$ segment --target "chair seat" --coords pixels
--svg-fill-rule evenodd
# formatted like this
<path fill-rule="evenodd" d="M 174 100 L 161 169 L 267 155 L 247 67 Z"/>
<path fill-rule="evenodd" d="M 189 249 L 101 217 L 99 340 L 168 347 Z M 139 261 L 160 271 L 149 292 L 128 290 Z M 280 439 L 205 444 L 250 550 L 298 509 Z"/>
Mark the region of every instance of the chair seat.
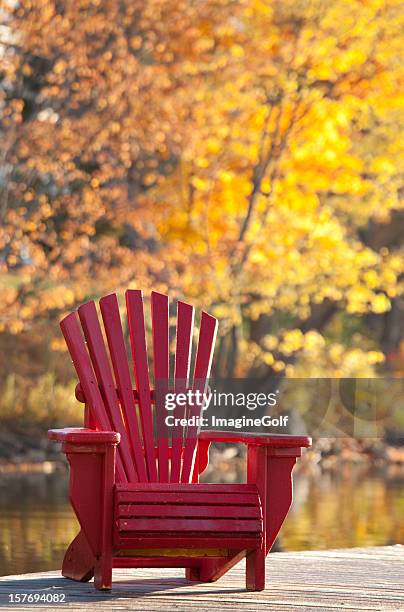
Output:
<path fill-rule="evenodd" d="M 260 499 L 256 485 L 228 484 L 187 484 L 138 483 L 115 486 L 115 546 L 119 549 L 142 547 L 159 548 L 163 546 L 185 548 L 213 548 L 221 545 L 239 550 L 256 548 L 261 542 L 263 529 Z"/>

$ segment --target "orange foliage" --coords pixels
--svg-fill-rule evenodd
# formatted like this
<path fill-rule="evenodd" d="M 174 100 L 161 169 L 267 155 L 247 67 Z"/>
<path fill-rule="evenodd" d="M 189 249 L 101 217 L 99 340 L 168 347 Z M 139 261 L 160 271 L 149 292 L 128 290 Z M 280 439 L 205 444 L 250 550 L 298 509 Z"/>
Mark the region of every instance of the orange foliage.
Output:
<path fill-rule="evenodd" d="M 402 123 L 403 41 L 400 31 L 404 17 L 398 0 L 258 1 L 123 0 L 23 1 L 3 8 L 4 40 L 0 39 L 3 68 L 0 85 L 2 151 L 0 257 L 1 327 L 16 334 L 40 318 L 57 316 L 81 300 L 127 286 L 167 288 L 213 310 L 220 317 L 228 354 L 236 351 L 235 366 L 221 365 L 224 371 L 239 374 L 265 366 L 293 374 L 296 353 L 327 364 L 328 372 L 367 375 L 383 358 L 384 347 L 371 330 L 345 331 L 344 317 L 387 313 L 402 291 L 399 278 L 403 268 L 401 252 L 387 241 L 375 249 L 364 234 L 370 220 L 388 225 L 392 210 L 399 211 L 403 152 L 398 126 Z M 326 327 L 336 316 L 341 327 L 337 343 L 326 334 Z M 268 348 L 263 337 L 274 336 L 277 347 Z M 328 316 L 317 318 L 319 309 L 330 306 Z M 331 355 L 342 346 L 337 361 Z"/>

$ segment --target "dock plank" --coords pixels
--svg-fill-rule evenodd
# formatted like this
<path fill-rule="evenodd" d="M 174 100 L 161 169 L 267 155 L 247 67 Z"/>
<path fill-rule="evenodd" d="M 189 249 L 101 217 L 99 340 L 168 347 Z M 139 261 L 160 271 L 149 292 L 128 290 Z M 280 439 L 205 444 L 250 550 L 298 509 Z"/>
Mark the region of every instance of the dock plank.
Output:
<path fill-rule="evenodd" d="M 380 610 L 404 611 L 404 545 L 394 546 L 301 552 L 275 553 L 267 556 L 267 589 L 261 592 L 247 592 L 245 588 L 244 563 L 240 564 L 219 581 L 214 583 L 188 583 L 179 569 L 115 569 L 113 591 L 105 593 L 95 591 L 91 583 L 77 583 L 63 578 L 58 571 L 0 577 L 0 608 L 18 611 L 34 606 L 36 610 L 43 610 L 67 608 L 71 610 L 90 610 L 96 608 L 101 610 L 186 611 L 199 610 L 289 611 Z M 66 603 L 38 604 L 18 604 L 9 602 L 9 594 L 24 593 L 40 593 L 65 594 Z"/>

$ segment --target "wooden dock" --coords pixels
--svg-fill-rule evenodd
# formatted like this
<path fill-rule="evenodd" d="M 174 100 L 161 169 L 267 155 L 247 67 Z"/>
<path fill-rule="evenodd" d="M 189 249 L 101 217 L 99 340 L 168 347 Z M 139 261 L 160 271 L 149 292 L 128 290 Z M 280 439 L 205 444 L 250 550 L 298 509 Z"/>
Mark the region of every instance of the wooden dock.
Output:
<path fill-rule="evenodd" d="M 92 583 L 77 583 L 63 578 L 58 571 L 31 574 L 0 577 L 0 608 L 16 611 L 31 607 L 36 610 L 68 608 L 72 610 L 132 610 L 151 611 L 194 610 L 286 611 L 371 610 L 404 610 L 404 545 L 305 552 L 273 553 L 267 557 L 268 578 L 266 590 L 261 592 L 247 592 L 244 587 L 244 562 L 235 568 L 219 581 L 215 583 L 190 583 L 183 578 L 183 569 L 166 569 L 114 570 L 114 586 L 110 593 L 95 592 Z M 64 594 L 65 603 L 33 604 L 10 603 L 9 595 L 19 593 Z"/>

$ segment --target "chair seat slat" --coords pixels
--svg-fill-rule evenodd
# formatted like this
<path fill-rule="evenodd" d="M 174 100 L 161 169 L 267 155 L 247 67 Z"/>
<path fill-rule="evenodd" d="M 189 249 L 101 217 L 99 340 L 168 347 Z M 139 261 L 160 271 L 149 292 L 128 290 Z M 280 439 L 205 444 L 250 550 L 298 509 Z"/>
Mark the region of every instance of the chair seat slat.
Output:
<path fill-rule="evenodd" d="M 219 546 L 231 548 L 237 550 L 252 550 L 260 546 L 262 539 L 262 534 L 246 533 L 234 534 L 212 533 L 197 534 L 189 533 L 179 535 L 176 531 L 172 534 L 162 533 L 157 532 L 148 534 L 144 532 L 136 536 L 130 533 L 117 531 L 114 535 L 114 546 L 119 550 L 131 549 L 145 547 L 160 549 L 162 547 L 170 547 L 213 548 Z"/>
<path fill-rule="evenodd" d="M 162 483 L 132 483 L 125 484 L 117 483 L 115 487 L 117 496 L 122 492 L 138 492 L 142 491 L 149 492 L 154 492 L 158 495 L 162 492 L 181 492 L 186 494 L 201 493 L 214 493 L 219 494 L 239 493 L 243 495 L 250 493 L 257 495 L 257 488 L 256 484 L 244 483 Z"/>
<path fill-rule="evenodd" d="M 160 504 L 164 503 L 171 504 L 198 504 L 205 505 L 207 504 L 220 505 L 232 504 L 237 505 L 257 505 L 258 495 L 252 493 L 241 495 L 238 493 L 230 493 L 226 495 L 214 493 L 199 493 L 197 490 L 191 493 L 175 492 L 171 493 L 167 492 L 156 494 L 156 492 L 120 492 L 117 497 L 118 503 L 137 503 Z"/>
<path fill-rule="evenodd" d="M 262 520 L 256 519 L 212 518 L 190 518 L 186 517 L 168 518 L 141 518 L 137 517 L 135 518 L 126 518 L 118 519 L 117 524 L 119 531 L 144 532 L 167 532 L 174 531 L 178 533 L 190 531 L 191 532 L 196 532 L 200 531 L 209 532 L 232 533 L 236 531 L 239 533 L 254 532 L 259 533 L 262 528 Z"/>
<path fill-rule="evenodd" d="M 215 505 L 205 505 L 201 506 L 195 505 L 179 505 L 157 504 L 135 504 L 119 504 L 117 507 L 117 515 L 119 518 L 128 517 L 175 517 L 180 518 L 184 517 L 203 518 L 228 518 L 261 519 L 261 514 L 260 507 L 256 506 L 243 506 L 225 505 L 221 506 Z"/>

